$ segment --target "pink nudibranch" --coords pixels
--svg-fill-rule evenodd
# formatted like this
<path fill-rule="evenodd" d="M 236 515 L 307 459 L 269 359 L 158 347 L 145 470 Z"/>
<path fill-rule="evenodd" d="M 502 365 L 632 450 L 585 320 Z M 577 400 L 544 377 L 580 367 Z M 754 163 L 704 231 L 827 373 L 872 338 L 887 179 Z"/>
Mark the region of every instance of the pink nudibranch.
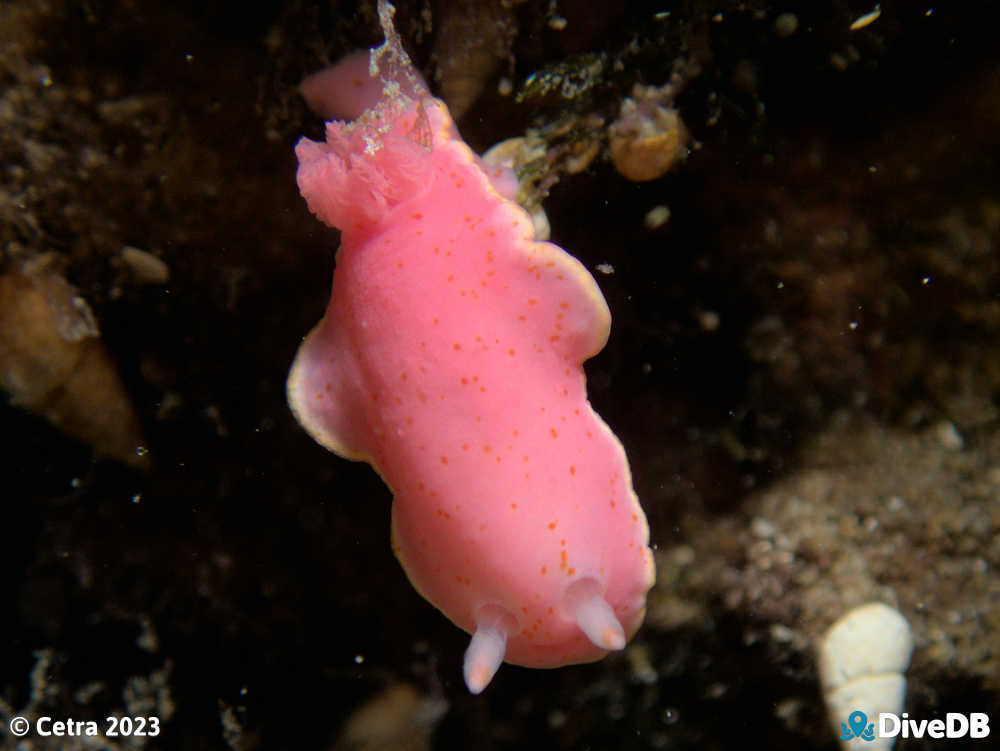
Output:
<path fill-rule="evenodd" d="M 461 141 L 445 105 L 429 93 L 407 58 L 391 22 L 393 7 L 380 0 L 378 9 L 387 42 L 372 52 L 372 74 L 382 91 L 376 104 L 350 123 L 327 122 L 325 144 L 302 138 L 296 147 L 299 187 L 313 214 L 342 233 L 327 314 L 301 344 L 288 379 L 288 399 L 296 418 L 315 440 L 342 457 L 370 462 L 393 491 L 392 546 L 416 590 L 473 637 L 463 664 L 469 690 L 482 692 L 502 662 L 540 668 L 592 661 L 621 648 L 641 624 L 655 573 L 647 522 L 633 489 L 624 448 L 587 401 L 582 362 L 605 347 L 611 315 L 596 282 L 583 265 L 554 244 L 534 241 L 530 216 L 496 189 L 477 156 Z"/>

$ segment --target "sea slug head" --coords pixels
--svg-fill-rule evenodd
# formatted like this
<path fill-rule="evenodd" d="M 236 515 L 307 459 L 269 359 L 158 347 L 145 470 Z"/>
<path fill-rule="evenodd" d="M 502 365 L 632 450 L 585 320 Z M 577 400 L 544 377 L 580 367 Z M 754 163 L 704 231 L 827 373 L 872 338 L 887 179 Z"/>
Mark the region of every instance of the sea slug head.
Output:
<path fill-rule="evenodd" d="M 430 165 L 427 157 L 436 138 L 453 137 L 455 127 L 444 105 L 433 98 L 406 53 L 391 21 L 394 10 L 389 3 L 379 2 L 379 14 L 387 41 L 368 52 L 354 53 L 332 67 L 308 77 L 300 88 L 310 107 L 322 115 L 346 118 L 327 122 L 325 144 L 301 138 L 295 148 L 299 163 L 296 179 L 311 211 L 323 222 L 345 232 L 366 232 L 382 221 L 394 207 L 420 190 Z"/>

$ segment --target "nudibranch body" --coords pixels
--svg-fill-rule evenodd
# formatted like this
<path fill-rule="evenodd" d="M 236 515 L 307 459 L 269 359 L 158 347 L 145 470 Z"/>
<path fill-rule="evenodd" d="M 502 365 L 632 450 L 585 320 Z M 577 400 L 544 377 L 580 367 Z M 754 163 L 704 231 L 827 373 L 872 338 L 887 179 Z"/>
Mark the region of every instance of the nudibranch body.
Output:
<path fill-rule="evenodd" d="M 431 96 L 413 70 L 391 25 L 392 6 L 378 3 L 387 43 L 371 53 L 383 90 L 378 103 L 351 123 L 328 122 L 325 144 L 302 139 L 297 146 L 299 187 L 316 217 L 343 233 L 327 314 L 302 343 L 288 379 L 288 400 L 299 422 L 321 444 L 343 457 L 370 462 L 393 491 L 392 546 L 416 589 L 473 639 L 465 657 L 464 677 L 471 691 L 481 692 L 503 660 L 528 667 L 552 667 L 595 660 L 622 646 L 641 624 L 654 573 L 646 519 L 634 493 L 624 448 L 587 401 L 582 362 L 604 348 L 611 316 L 597 284 L 582 264 L 553 244 L 535 241 L 530 216 L 499 192 L 476 155 L 461 140 L 444 104 Z"/>

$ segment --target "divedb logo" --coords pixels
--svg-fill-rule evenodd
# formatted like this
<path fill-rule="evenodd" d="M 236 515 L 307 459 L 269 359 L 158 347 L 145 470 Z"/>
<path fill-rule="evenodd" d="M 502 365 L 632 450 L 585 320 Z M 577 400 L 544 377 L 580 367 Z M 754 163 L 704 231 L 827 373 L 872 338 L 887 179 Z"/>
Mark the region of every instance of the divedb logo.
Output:
<path fill-rule="evenodd" d="M 876 723 L 870 723 L 865 713 L 857 709 L 849 715 L 846 723 L 841 723 L 840 739 L 845 741 L 857 738 L 867 742 L 877 738 L 950 738 L 965 738 L 980 739 L 988 737 L 990 733 L 988 714 L 983 713 L 947 713 L 944 719 L 922 720 L 910 719 L 908 713 L 898 715 L 891 713 L 879 713 Z"/>

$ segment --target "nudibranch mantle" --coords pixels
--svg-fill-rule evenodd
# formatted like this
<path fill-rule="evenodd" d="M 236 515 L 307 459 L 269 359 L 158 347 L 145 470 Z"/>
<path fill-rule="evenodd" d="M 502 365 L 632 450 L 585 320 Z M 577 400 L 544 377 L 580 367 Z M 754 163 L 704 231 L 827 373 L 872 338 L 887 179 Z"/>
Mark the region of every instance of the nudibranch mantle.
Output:
<path fill-rule="evenodd" d="M 554 244 L 534 241 L 531 217 L 494 187 L 502 183 L 462 141 L 443 102 L 431 96 L 408 60 L 391 22 L 392 7 L 382 0 L 378 7 L 387 42 L 371 56 L 382 91 L 377 103 L 351 122 L 328 121 L 325 144 L 302 138 L 296 147 L 299 189 L 317 218 L 342 232 L 327 314 L 302 342 L 287 380 L 288 401 L 297 419 L 316 441 L 342 457 L 369 462 L 392 490 L 392 547 L 417 591 L 473 637 L 463 666 L 467 685 L 478 694 L 503 662 L 539 668 L 593 661 L 622 646 L 641 624 L 654 574 L 647 522 L 633 489 L 624 447 L 588 403 L 582 362 L 604 348 L 610 329 L 610 311 L 594 279 L 581 263 Z"/>

